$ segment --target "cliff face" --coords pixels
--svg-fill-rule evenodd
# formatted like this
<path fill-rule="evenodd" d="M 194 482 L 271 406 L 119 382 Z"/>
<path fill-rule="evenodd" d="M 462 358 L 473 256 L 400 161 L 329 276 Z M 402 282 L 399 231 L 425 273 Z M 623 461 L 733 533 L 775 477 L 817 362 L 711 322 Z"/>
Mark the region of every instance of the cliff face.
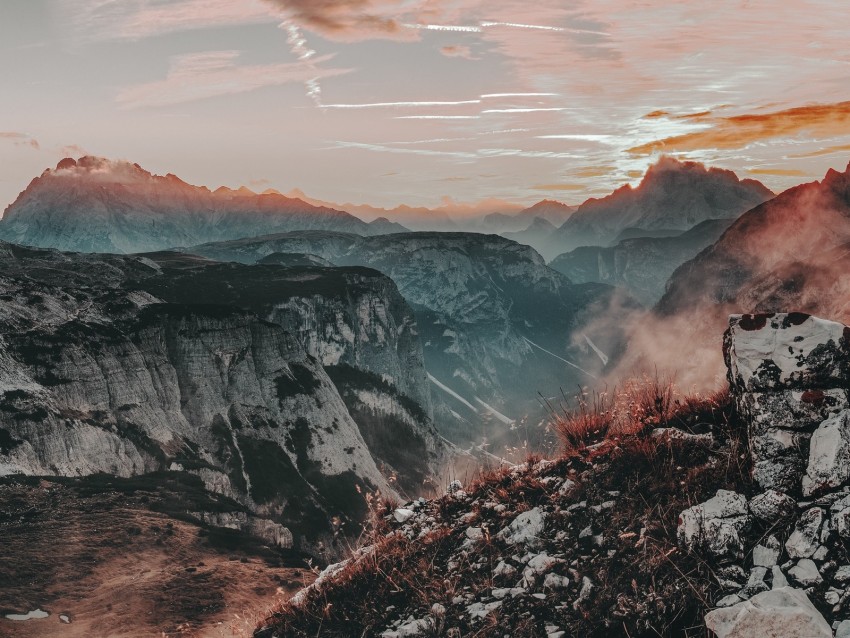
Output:
<path fill-rule="evenodd" d="M 414 490 L 430 476 L 443 451 L 430 425 L 427 385 L 415 381 L 424 377 L 409 310 L 381 297 L 393 286 L 378 274 L 338 273 L 336 283 L 345 283 L 347 276 L 360 281 L 361 289 L 345 302 L 334 298 L 341 293 L 308 269 L 225 266 L 165 254 L 148 257 L 88 257 L 2 245 L 0 287 L 0 393 L 0 473 L 78 476 L 102 472 L 124 477 L 160 470 L 188 471 L 200 477 L 209 490 L 234 498 L 257 516 L 292 529 L 302 546 L 331 532 L 330 516 L 355 521 L 366 509 L 361 489 L 394 493 L 385 477 L 398 472 Z M 382 334 L 399 379 L 383 379 L 371 395 L 356 396 L 379 417 L 408 412 L 416 414 L 384 433 L 375 422 L 358 423 L 350 406 L 319 360 L 306 350 L 300 339 L 269 319 L 299 321 L 288 307 L 293 289 L 312 301 L 314 312 L 335 317 L 303 341 L 325 351 L 331 342 L 344 341 L 351 353 L 366 353 Z M 394 436 L 416 441 L 422 449 L 409 475 L 405 464 L 392 465 L 379 443 Z M 363 366 L 369 355 L 352 356 L 347 360 L 352 384 L 372 377 Z M 183 302 L 171 301 L 191 286 L 200 298 L 217 300 L 221 305 L 205 305 L 184 294 Z M 239 292 L 230 296 L 202 287 L 207 278 Z M 208 271 L 212 268 L 230 269 L 231 279 Z"/>
<path fill-rule="evenodd" d="M 445 431 L 459 427 L 451 434 L 468 437 L 472 424 L 486 418 L 492 426 L 491 433 L 506 430 L 512 420 L 541 410 L 536 398 L 538 391 L 547 396 L 558 395 L 558 387 L 566 387 L 589 378 L 582 368 L 591 372 L 600 368 L 596 355 L 573 348 L 571 338 L 579 316 L 610 292 L 606 286 L 594 285 L 577 286 L 547 266 L 535 250 L 498 236 L 463 233 L 415 233 L 366 238 L 333 233 L 291 233 L 198 246 L 189 250 L 210 258 L 253 263 L 279 252 L 316 254 L 338 265 L 373 267 L 391 278 L 414 311 L 424 347 L 425 365 L 439 393 L 438 416 Z M 598 344 L 606 350 L 611 344 Z"/>

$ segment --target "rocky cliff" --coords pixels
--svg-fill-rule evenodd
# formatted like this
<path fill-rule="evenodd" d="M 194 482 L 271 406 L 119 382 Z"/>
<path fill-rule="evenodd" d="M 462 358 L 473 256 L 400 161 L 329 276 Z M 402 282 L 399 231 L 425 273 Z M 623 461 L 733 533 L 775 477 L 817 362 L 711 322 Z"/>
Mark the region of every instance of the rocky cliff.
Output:
<path fill-rule="evenodd" d="M 83 157 L 78 160 L 66 159 L 34 180 L 6 210 L 0 224 L 0 239 L 26 245 L 84 252 L 133 253 L 289 230 L 310 229 L 327 229 L 371 235 L 387 231 L 379 224 L 368 224 L 347 213 L 325 207 L 319 207 L 272 192 L 258 195 L 245 188 L 233 190 L 222 187 L 215 191 L 187 184 L 174 175 L 159 176 L 151 174 L 136 164 L 93 157 Z"/>
<path fill-rule="evenodd" d="M 583 315 L 591 313 L 594 302 L 603 301 L 611 289 L 600 285 L 575 286 L 564 276 L 547 267 L 537 251 L 498 236 L 463 233 L 415 233 L 368 238 L 334 233 L 307 232 L 285 234 L 192 247 L 191 252 L 215 259 L 253 263 L 277 252 L 316 254 L 336 264 L 370 266 L 390 277 L 415 313 L 424 347 L 425 363 L 444 404 L 454 413 L 443 412 L 443 423 L 469 419 L 474 425 L 460 423 L 452 434 L 469 437 L 469 431 L 480 432 L 477 423 L 482 416 L 491 421 L 490 436 L 524 415 L 540 413 L 537 392 L 549 396 L 558 395 L 558 388 L 585 382 L 601 369 L 603 363 L 591 349 L 581 350 L 573 345 L 572 332 Z M 603 351 L 616 349 L 616 340 L 597 344 Z"/>
<path fill-rule="evenodd" d="M 264 532 L 288 544 L 294 538 L 304 548 L 333 534 L 332 516 L 352 527 L 365 511 L 364 493 L 376 489 L 393 494 L 388 478 L 400 474 L 411 491 L 432 474 L 443 450 L 430 425 L 427 385 L 416 382 L 424 377 L 411 316 L 390 282 L 377 273 L 334 270 L 324 279 L 327 269 L 221 266 L 194 258 L 167 254 L 144 257 L 95 257 L 1 245 L 0 364 L 0 473 L 77 476 L 100 472 L 123 477 L 164 470 L 188 472 L 199 476 L 208 490 L 229 497 L 266 522 Z M 348 379 L 363 395 L 342 399 L 349 386 L 331 379 L 321 361 L 303 346 L 311 341 L 271 320 L 310 314 L 286 307 L 295 298 L 312 299 L 314 313 L 330 313 L 335 321 L 315 328 L 324 332 L 312 341 L 317 351 L 344 332 L 350 351 Z M 388 357 L 395 356 L 398 376 L 373 379 L 368 369 L 370 342 L 381 334 Z M 418 452 L 414 463 L 389 457 L 382 440 L 394 437 Z M 353 405 L 369 404 L 378 422 L 355 421 Z M 379 386 L 368 391 L 360 387 L 371 383 Z"/>

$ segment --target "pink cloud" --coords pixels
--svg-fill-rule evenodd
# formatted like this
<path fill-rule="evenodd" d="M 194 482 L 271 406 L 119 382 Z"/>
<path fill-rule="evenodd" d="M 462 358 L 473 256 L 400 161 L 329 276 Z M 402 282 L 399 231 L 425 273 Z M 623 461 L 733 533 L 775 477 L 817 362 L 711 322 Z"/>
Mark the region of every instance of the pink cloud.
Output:
<path fill-rule="evenodd" d="M 269 86 L 275 86 L 291 83 L 300 83 L 349 73 L 352 69 L 334 68 L 320 68 L 321 64 L 330 60 L 333 56 L 316 57 L 308 62 L 242 66 L 235 64 L 240 54 L 236 51 L 216 51 L 177 57 L 173 61 L 165 80 L 126 88 L 119 93 L 116 101 L 124 108 L 152 107 L 196 101 L 223 95 L 243 93 Z"/>
<path fill-rule="evenodd" d="M 16 132 L 0 132 L 0 140 L 6 140 L 17 146 L 26 146 L 40 151 L 40 145 L 38 141 L 27 134 Z"/>

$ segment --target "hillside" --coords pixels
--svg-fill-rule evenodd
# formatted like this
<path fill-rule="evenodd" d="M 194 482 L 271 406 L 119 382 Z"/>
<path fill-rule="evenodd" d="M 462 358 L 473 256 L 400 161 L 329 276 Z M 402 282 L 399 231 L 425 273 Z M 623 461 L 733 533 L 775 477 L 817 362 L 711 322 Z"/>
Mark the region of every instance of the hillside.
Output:
<path fill-rule="evenodd" d="M 724 338 L 730 390 L 707 397 L 682 397 L 669 385 L 653 380 L 636 381 L 615 394 L 588 399 L 555 423 L 564 444 L 563 457 L 496 469 L 465 486 L 454 482 L 441 499 L 385 505 L 376 514 L 372 544 L 357 550 L 349 560 L 327 568 L 314 583 L 274 611 L 256 632 L 257 638 L 367 635 L 388 638 L 465 635 L 526 637 L 623 637 L 704 635 L 706 626 L 721 638 L 762 636 L 832 638 L 831 620 L 841 636 L 847 635 L 850 571 L 845 548 L 850 512 L 850 467 L 829 450 L 849 445 L 848 423 L 849 328 L 805 314 L 734 315 Z M 799 432 L 797 441 L 781 448 L 781 432 Z"/>

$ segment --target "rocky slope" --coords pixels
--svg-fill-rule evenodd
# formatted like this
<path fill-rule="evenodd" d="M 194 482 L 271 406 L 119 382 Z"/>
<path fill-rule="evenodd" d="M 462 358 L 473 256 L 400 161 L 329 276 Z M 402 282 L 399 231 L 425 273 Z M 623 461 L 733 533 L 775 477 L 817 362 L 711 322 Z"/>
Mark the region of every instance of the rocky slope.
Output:
<path fill-rule="evenodd" d="M 549 396 L 558 395 L 558 388 L 585 382 L 591 375 L 600 370 L 602 362 L 583 342 L 586 352 L 572 346 L 572 332 L 582 315 L 593 311 L 592 305 L 606 297 L 610 289 L 597 285 L 576 286 L 560 274 L 548 268 L 535 250 L 497 236 L 460 233 L 416 233 L 367 238 L 351 235 L 312 232 L 287 234 L 197 246 L 190 251 L 215 259 L 252 263 L 278 252 L 315 254 L 336 264 L 370 266 L 389 276 L 414 310 L 424 346 L 425 365 L 442 398 L 454 414 L 444 415 L 443 424 L 457 422 L 455 435 L 469 437 L 469 431 L 478 432 L 480 414 L 492 422 L 491 436 L 509 428 L 510 422 L 528 413 L 540 413 L 537 392 Z M 616 347 L 613 340 L 597 344 L 604 350 Z M 459 422 L 459 417 L 476 425 Z"/>
<path fill-rule="evenodd" d="M 850 422 L 846 389 L 850 384 L 850 328 L 805 314 L 733 316 L 724 341 L 731 393 L 707 398 L 675 399 L 669 388 L 653 385 L 623 395 L 625 410 L 577 411 L 561 428 L 568 446 L 562 458 L 502 468 L 465 487 L 456 482 L 441 499 L 386 506 L 376 524 L 374 543 L 322 573 L 316 582 L 276 610 L 257 631 L 258 638 L 314 636 L 318 626 L 325 636 L 372 635 L 387 638 L 464 635 L 566 638 L 575 635 L 594 637 L 687 636 L 706 626 L 718 638 L 765 636 L 846 637 L 850 631 L 850 560 L 846 548 L 850 518 Z"/>
<path fill-rule="evenodd" d="M 576 283 L 592 282 L 605 283 L 626 288 L 636 299 L 646 306 L 653 306 L 663 296 L 667 282 L 676 269 L 716 241 L 734 220 L 706 220 L 686 232 L 670 237 L 637 237 L 622 240 L 612 247 L 586 246 L 560 255 L 550 262 L 550 267 L 564 274 Z"/>
<path fill-rule="evenodd" d="M 719 356 L 719 336 L 730 314 L 746 312 L 773 312 L 791 310 L 831 317 L 839 321 L 850 322 L 850 279 L 847 268 L 850 243 L 850 169 L 842 173 L 831 170 L 823 180 L 795 187 L 744 214 L 711 246 L 677 269 L 671 277 L 665 293 L 652 315 L 641 317 L 630 329 L 632 346 L 623 365 L 646 364 L 666 352 L 690 351 L 697 364 L 686 370 L 673 362 L 671 366 L 690 376 L 687 381 L 706 387 L 723 372 L 723 363 Z"/>
<path fill-rule="evenodd" d="M 82 252 L 134 253 L 289 230 L 324 229 L 359 233 L 369 235 L 398 230 L 394 225 L 381 222 L 368 224 L 350 214 L 272 193 L 258 195 L 245 188 L 234 190 L 223 188 L 214 191 L 187 184 L 174 175 L 154 176 L 136 164 L 84 156 L 78 160 L 68 158 L 32 181 L 25 191 L 6 210 L 0 224 L 0 239 L 20 244 Z"/>
<path fill-rule="evenodd" d="M 100 472 L 125 477 L 165 470 L 189 472 L 200 478 L 207 489 L 240 503 L 251 516 L 223 513 L 221 524 L 236 522 L 282 544 L 316 549 L 316 541 L 333 537 L 332 516 L 352 528 L 365 509 L 364 492 L 376 489 L 392 494 L 388 479 L 397 472 L 418 487 L 439 461 L 443 450 L 430 424 L 424 375 L 411 316 L 391 282 L 373 271 L 216 265 L 201 259 L 168 253 L 143 257 L 85 256 L 1 245 L 0 306 L 0 393 L 0 474 L 79 476 Z M 312 341 L 318 355 L 332 340 L 351 369 L 339 388 L 319 360 L 308 352 L 300 339 L 269 319 L 292 320 L 301 312 L 326 317 L 313 324 L 321 334 Z M 389 457 L 384 439 L 402 440 L 419 455 L 415 463 Z M 364 403 L 372 409 L 367 416 L 389 426 L 384 433 L 374 421 L 356 422 L 351 414 Z M 370 338 L 385 340 L 374 346 L 386 358 L 399 357 L 395 368 L 372 358 Z M 376 381 L 367 366 L 373 364 L 398 371 L 398 378 L 387 375 Z M 288 307 L 304 299 L 312 307 Z"/>
<path fill-rule="evenodd" d="M 560 228 L 551 242 L 561 248 L 557 254 L 582 246 L 606 246 L 627 228 L 634 227 L 646 230 L 661 229 L 677 229 L 685 231 L 707 220 L 716 219 L 733 219 L 773 197 L 773 193 L 757 181 L 749 179 L 741 180 L 731 171 L 709 168 L 694 162 L 680 162 L 671 158 L 663 158 L 649 169 L 638 187 L 623 186 L 607 197 L 587 200 Z"/>

